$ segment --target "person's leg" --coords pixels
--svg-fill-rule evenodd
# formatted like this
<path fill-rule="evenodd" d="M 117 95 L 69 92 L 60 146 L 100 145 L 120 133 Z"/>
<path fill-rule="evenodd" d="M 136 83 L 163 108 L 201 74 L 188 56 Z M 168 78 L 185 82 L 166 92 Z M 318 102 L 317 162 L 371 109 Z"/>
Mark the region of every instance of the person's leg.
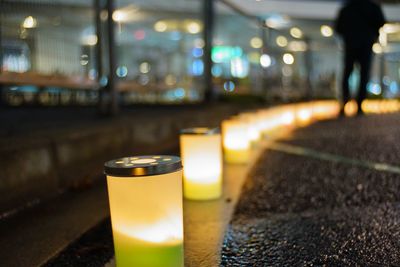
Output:
<path fill-rule="evenodd" d="M 372 57 L 372 46 L 366 45 L 360 52 L 360 56 L 358 60 L 360 65 L 360 80 L 358 96 L 357 100 L 358 108 L 358 113 L 361 114 L 363 113 L 361 107 L 361 105 L 363 101 L 366 97 L 367 91 L 367 87 L 370 77 L 370 73 Z"/>
<path fill-rule="evenodd" d="M 351 48 L 346 47 L 344 57 L 344 68 L 342 80 L 342 113 L 343 111 L 344 105 L 348 102 L 350 97 L 349 86 L 349 79 L 354 67 L 355 59 L 355 53 L 354 49 L 349 49 Z"/>

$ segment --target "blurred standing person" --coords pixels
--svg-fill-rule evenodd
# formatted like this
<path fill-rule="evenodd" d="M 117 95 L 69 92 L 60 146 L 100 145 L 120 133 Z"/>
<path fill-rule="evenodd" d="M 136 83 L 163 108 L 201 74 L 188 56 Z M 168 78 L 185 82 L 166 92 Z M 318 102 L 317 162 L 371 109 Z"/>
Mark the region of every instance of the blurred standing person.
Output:
<path fill-rule="evenodd" d="M 342 104 L 341 115 L 344 115 L 344 105 L 348 102 L 350 97 L 349 88 L 349 78 L 353 70 L 354 64 L 358 62 L 360 69 L 360 82 L 357 100 L 358 108 L 358 115 L 362 115 L 361 103 L 366 97 L 367 89 L 367 85 L 369 81 L 370 72 L 372 57 L 372 47 L 379 37 L 379 30 L 385 23 L 385 19 L 381 7 L 376 3 L 370 0 L 348 0 L 340 11 L 335 23 L 335 30 L 344 39 L 344 67 L 342 81 Z"/>

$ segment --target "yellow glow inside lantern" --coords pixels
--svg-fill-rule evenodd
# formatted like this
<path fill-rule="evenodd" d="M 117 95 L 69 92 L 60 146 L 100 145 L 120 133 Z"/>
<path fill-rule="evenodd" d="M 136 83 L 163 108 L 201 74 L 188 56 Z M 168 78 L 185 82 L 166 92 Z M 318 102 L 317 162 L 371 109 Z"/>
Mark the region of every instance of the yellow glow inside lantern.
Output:
<path fill-rule="evenodd" d="M 224 153 L 224 158 L 227 163 L 241 164 L 245 163 L 249 160 L 250 148 L 250 141 L 248 135 L 248 129 L 246 124 L 241 121 L 237 119 L 230 119 L 222 122 L 223 143 Z"/>
<path fill-rule="evenodd" d="M 380 111 L 380 109 L 378 101 L 370 100 L 364 100 L 362 103 L 362 110 L 367 113 L 379 113 Z"/>
<path fill-rule="evenodd" d="M 293 125 L 295 122 L 296 117 L 295 116 L 295 111 L 292 105 L 284 105 L 280 107 L 279 108 L 277 111 L 278 120 L 278 124 L 281 126 L 293 126 Z"/>
<path fill-rule="evenodd" d="M 398 100 L 394 99 L 386 99 L 384 100 L 364 100 L 362 103 L 362 110 L 366 113 L 376 113 L 374 114 L 387 113 L 396 112 L 400 110 L 400 108 Z"/>
<path fill-rule="evenodd" d="M 322 100 L 320 101 L 314 101 L 313 104 L 313 117 L 317 120 L 323 120 L 332 119 L 338 116 L 339 114 L 340 109 L 340 105 L 338 101 L 334 100 Z"/>
<path fill-rule="evenodd" d="M 222 156 L 221 135 L 216 129 L 204 128 L 194 128 L 183 130 L 180 136 L 181 155 L 184 168 L 184 195 L 187 199 L 198 200 L 203 200 L 219 198 L 222 193 Z"/>
<path fill-rule="evenodd" d="M 277 108 L 269 108 L 271 109 L 266 109 L 259 112 L 259 122 L 260 128 L 263 134 L 267 134 L 267 135 L 279 128 L 281 122 L 280 121 L 280 117 L 278 111 L 277 113 Z"/>
<path fill-rule="evenodd" d="M 309 103 L 305 103 L 307 104 L 298 104 L 296 110 L 296 121 L 299 127 L 300 126 L 305 126 L 309 125 L 312 121 L 313 112 L 312 109 L 312 105 Z"/>
<path fill-rule="evenodd" d="M 353 100 L 348 102 L 347 102 L 344 107 L 344 112 L 346 116 L 352 116 L 356 115 L 358 107 L 357 103 L 355 103 L 357 102 Z"/>
<path fill-rule="evenodd" d="M 251 143 L 252 142 L 254 144 L 258 142 L 260 140 L 261 136 L 260 130 L 259 128 L 257 114 L 255 113 L 245 112 L 247 113 L 241 113 L 237 118 L 247 125 L 248 129 L 248 137 Z"/>
<path fill-rule="evenodd" d="M 390 112 L 395 112 L 399 111 L 400 107 L 399 101 L 395 99 L 386 99 L 388 100 L 384 100 L 385 105 L 387 112 L 392 113 Z"/>
<path fill-rule="evenodd" d="M 390 100 L 383 100 L 379 103 L 381 103 L 381 112 L 384 113 L 389 113 L 393 112 L 392 109 L 391 103 Z"/>
<path fill-rule="evenodd" d="M 105 166 L 105 171 L 107 175 L 107 182 L 116 260 L 117 267 L 139 266 L 148 267 L 183 267 L 183 223 L 182 200 L 182 171 L 179 158 L 170 156 L 140 156 L 142 157 L 125 158 L 107 162 Z"/>
<path fill-rule="evenodd" d="M 295 120 L 295 117 L 293 113 L 293 112 L 288 111 L 283 113 L 281 119 L 282 117 L 282 124 L 288 126 L 294 125 L 293 124 Z"/>
<path fill-rule="evenodd" d="M 269 114 L 267 110 L 263 109 L 258 111 L 257 114 L 258 127 L 261 134 L 265 134 L 268 129 L 272 127 L 271 126 L 268 122 L 268 116 Z"/>

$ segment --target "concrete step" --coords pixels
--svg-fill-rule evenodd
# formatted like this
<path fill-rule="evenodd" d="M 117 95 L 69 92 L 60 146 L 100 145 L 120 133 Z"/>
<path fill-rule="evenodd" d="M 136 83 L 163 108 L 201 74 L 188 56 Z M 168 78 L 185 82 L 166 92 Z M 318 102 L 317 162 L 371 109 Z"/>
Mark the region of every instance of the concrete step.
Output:
<path fill-rule="evenodd" d="M 51 196 L 56 192 L 62 191 L 92 183 L 94 178 L 102 172 L 103 163 L 110 159 L 130 155 L 138 154 L 155 153 L 176 148 L 179 140 L 179 129 L 202 126 L 218 127 L 222 120 L 237 112 L 241 107 L 223 105 L 164 107 L 144 107 L 134 109 L 115 117 L 102 118 L 96 117 L 93 111 L 80 109 L 76 111 L 67 109 L 36 109 L 20 111 L 16 110 L 8 110 L 0 113 L 0 124 L 7 128 L 12 129 L 10 133 L 0 138 L 0 159 L 1 163 L 0 174 L 0 216 L 5 213 L 30 201 Z M 23 116 L 29 112 L 30 116 Z"/>
<path fill-rule="evenodd" d="M 46 262 L 83 234 L 108 216 L 109 212 L 107 198 L 105 179 L 100 179 L 100 181 L 92 186 L 78 191 L 69 192 L 47 200 L 6 219 L 0 220 L 0 252 L 1 266 L 15 267 L 28 266 L 40 266 Z"/>

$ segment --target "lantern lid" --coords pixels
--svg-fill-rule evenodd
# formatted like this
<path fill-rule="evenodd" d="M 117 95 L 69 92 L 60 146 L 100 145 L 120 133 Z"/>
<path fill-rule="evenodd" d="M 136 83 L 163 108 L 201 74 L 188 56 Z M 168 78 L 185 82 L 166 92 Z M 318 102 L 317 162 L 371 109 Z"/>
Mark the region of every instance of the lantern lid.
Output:
<path fill-rule="evenodd" d="M 120 177 L 135 177 L 157 175 L 171 173 L 182 169 L 181 158 L 176 156 L 160 155 L 147 155 L 145 156 L 138 156 L 126 157 L 112 160 L 105 163 L 104 168 L 104 172 L 106 175 Z"/>
<path fill-rule="evenodd" d="M 197 127 L 193 128 L 189 128 L 181 130 L 180 133 L 186 135 L 210 135 L 219 134 L 220 132 L 219 128 L 198 127 Z"/>

